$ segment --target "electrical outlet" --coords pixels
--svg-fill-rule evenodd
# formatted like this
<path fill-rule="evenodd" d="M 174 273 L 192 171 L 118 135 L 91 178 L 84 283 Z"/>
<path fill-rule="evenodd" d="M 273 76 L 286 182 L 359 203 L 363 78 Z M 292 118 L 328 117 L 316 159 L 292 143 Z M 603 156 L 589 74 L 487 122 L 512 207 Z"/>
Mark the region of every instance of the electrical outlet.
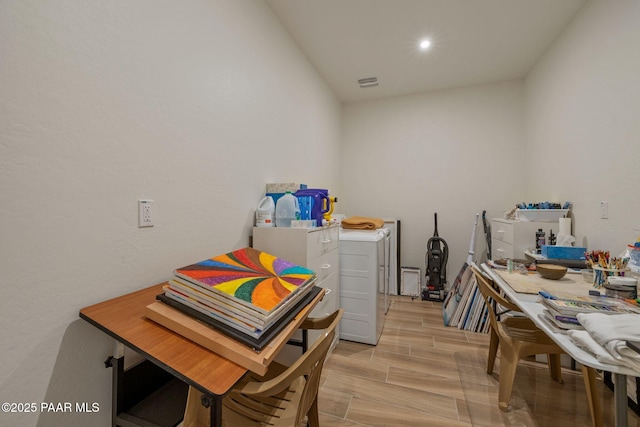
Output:
<path fill-rule="evenodd" d="M 608 219 L 608 202 L 606 201 L 601 201 L 600 204 L 601 219 Z"/>
<path fill-rule="evenodd" d="M 153 218 L 154 220 L 153 213 L 153 200 L 138 200 L 138 221 L 139 227 L 153 227 L 154 225 Z"/>

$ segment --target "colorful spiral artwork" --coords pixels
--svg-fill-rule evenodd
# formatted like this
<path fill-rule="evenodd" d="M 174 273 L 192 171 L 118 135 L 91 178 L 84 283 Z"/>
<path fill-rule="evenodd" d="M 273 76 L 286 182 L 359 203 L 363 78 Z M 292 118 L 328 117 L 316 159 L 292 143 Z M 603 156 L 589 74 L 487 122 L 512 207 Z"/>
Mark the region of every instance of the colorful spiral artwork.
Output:
<path fill-rule="evenodd" d="M 175 275 L 203 287 L 220 292 L 244 302 L 249 303 L 267 313 L 274 309 L 282 302 L 311 282 L 315 277 L 315 273 L 311 270 L 292 263 L 262 251 L 247 247 L 222 255 L 217 256 L 176 270 Z"/>

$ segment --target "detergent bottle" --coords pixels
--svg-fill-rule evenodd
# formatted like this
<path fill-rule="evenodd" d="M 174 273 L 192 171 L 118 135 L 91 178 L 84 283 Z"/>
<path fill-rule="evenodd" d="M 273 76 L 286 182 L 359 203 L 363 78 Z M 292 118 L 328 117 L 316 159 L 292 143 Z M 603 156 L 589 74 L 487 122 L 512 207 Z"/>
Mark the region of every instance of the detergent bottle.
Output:
<path fill-rule="evenodd" d="M 312 219 L 316 221 L 316 226 L 322 226 L 323 215 L 329 211 L 330 207 L 330 202 L 328 194 L 329 190 L 323 189 L 301 189 L 294 194 L 299 200 L 305 208 L 302 215 L 302 219 Z"/>
<path fill-rule="evenodd" d="M 291 227 L 291 220 L 300 220 L 300 209 L 297 197 L 290 193 L 288 190 L 285 195 L 279 198 L 276 207 L 276 227 Z"/>
<path fill-rule="evenodd" d="M 258 207 L 256 211 L 256 227 L 275 227 L 275 204 L 273 198 L 270 196 L 266 196 L 259 202 Z"/>

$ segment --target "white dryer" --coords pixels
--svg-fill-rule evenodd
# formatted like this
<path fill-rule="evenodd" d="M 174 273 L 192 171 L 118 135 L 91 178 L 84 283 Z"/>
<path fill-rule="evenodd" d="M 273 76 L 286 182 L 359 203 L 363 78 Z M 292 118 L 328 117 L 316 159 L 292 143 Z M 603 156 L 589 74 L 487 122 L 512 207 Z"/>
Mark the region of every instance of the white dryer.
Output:
<path fill-rule="evenodd" d="M 390 304 L 389 289 L 389 260 L 390 256 L 389 243 L 390 230 L 383 228 L 372 230 L 340 229 L 339 236 L 340 243 L 339 248 L 340 257 L 339 272 L 340 290 L 339 294 L 340 306 L 345 309 L 340 323 L 339 334 L 340 339 L 376 345 L 381 335 L 384 324 L 384 318 Z"/>

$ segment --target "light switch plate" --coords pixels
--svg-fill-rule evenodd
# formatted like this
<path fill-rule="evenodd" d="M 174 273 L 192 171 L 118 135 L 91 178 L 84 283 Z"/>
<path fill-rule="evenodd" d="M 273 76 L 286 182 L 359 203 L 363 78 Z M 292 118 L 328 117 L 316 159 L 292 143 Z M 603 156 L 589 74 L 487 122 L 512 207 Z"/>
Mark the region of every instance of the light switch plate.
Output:
<path fill-rule="evenodd" d="M 601 201 L 600 204 L 601 219 L 608 219 L 608 202 L 606 201 Z"/>

